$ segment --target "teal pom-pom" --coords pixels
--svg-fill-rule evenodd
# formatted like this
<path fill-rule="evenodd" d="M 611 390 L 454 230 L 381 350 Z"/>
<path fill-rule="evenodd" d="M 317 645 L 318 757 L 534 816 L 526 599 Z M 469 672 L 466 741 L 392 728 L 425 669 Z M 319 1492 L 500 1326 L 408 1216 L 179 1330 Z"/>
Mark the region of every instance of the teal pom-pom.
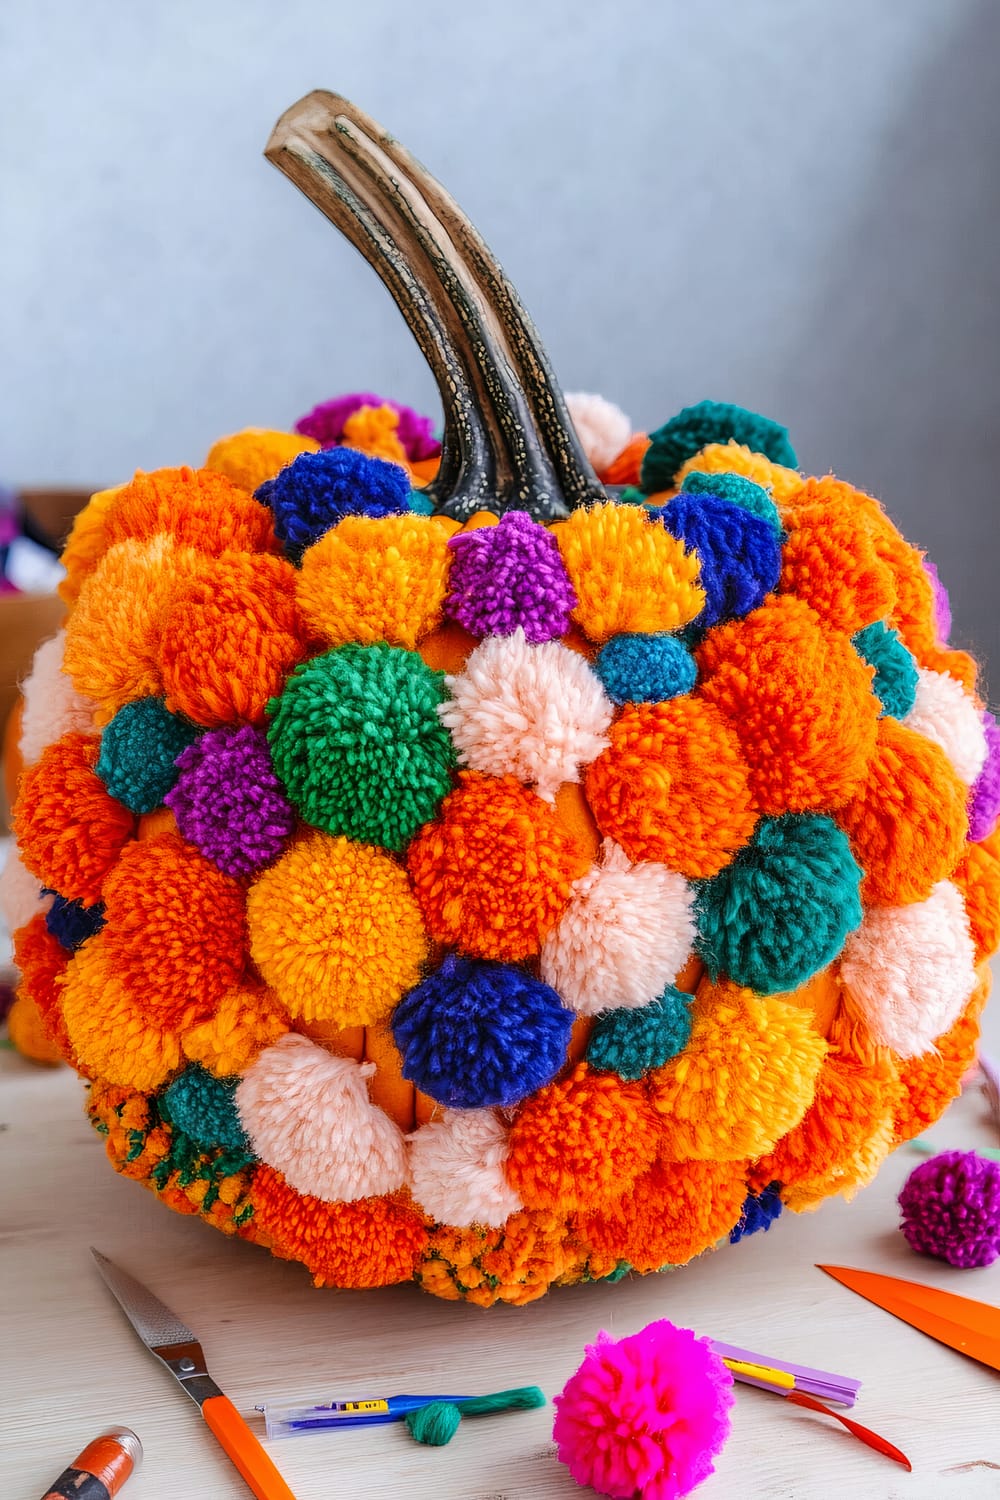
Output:
<path fill-rule="evenodd" d="M 409 498 L 409 509 L 414 513 L 428 516 L 435 513 L 435 508 L 431 499 L 425 492 L 415 489 L 410 491 Z"/>
<path fill-rule="evenodd" d="M 693 656 L 685 644 L 676 637 L 662 633 L 649 634 L 623 634 L 613 637 L 595 658 L 593 666 L 609 697 L 616 704 L 665 701 L 690 692 L 697 683 L 697 667 Z"/>
<path fill-rule="evenodd" d="M 104 729 L 95 770 L 110 794 L 136 814 L 146 814 L 162 806 L 165 797 L 177 780 L 176 759 L 198 736 L 196 727 L 180 716 L 168 712 L 162 699 L 148 696 L 124 705 Z"/>
<path fill-rule="evenodd" d="M 763 995 L 794 991 L 838 956 L 848 934 L 859 926 L 863 917 L 859 892 L 862 872 L 853 858 L 847 836 L 828 817 L 812 814 L 789 814 L 761 820 L 752 840 L 720 874 L 702 884 L 697 900 L 698 950 L 713 981 L 722 975 Z"/>
<path fill-rule="evenodd" d="M 871 689 L 882 704 L 882 713 L 901 720 L 914 706 L 918 681 L 918 668 L 913 655 L 904 644 L 896 630 L 879 621 L 868 626 L 853 637 L 853 644 L 858 653 L 868 664 L 876 669 Z"/>
<path fill-rule="evenodd" d="M 780 537 L 783 532 L 782 522 L 777 507 L 767 490 L 762 486 L 737 473 L 706 473 L 699 471 L 692 471 L 686 475 L 680 493 L 711 494 L 737 505 L 766 521 Z"/>
<path fill-rule="evenodd" d="M 192 1065 L 171 1082 L 159 1101 L 163 1117 L 198 1146 L 206 1150 L 216 1148 L 228 1151 L 249 1151 L 249 1143 L 238 1116 L 234 1095 L 240 1079 L 235 1077 L 219 1079 L 198 1065 Z"/>
<path fill-rule="evenodd" d="M 626 1081 L 638 1081 L 651 1069 L 662 1066 L 686 1046 L 690 1036 L 692 1021 L 690 1011 L 692 996 L 670 986 L 660 998 L 640 1008 L 621 1007 L 602 1014 L 597 1021 L 589 1039 L 586 1058 L 592 1068 L 602 1071 L 613 1071 Z"/>
<path fill-rule="evenodd" d="M 446 696 L 443 672 L 432 670 L 416 652 L 381 644 L 345 645 L 298 666 L 280 698 L 268 704 L 272 720 L 268 733 L 274 768 L 303 818 L 316 828 L 395 851 L 401 850 L 418 828 L 431 819 L 450 786 L 455 756 L 451 739 L 436 710 Z"/>
<path fill-rule="evenodd" d="M 764 455 L 773 462 L 795 468 L 798 461 L 785 427 L 772 420 L 735 405 L 705 400 L 683 410 L 651 434 L 651 444 L 643 459 L 640 476 L 641 489 L 647 494 L 654 494 L 671 488 L 681 467 L 707 444 L 734 441 Z"/>

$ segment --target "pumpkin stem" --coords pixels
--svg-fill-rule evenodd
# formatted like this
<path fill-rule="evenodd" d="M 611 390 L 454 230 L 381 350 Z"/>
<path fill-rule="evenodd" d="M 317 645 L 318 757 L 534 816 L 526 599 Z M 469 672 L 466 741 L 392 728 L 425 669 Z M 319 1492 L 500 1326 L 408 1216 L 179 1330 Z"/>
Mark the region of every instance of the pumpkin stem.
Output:
<path fill-rule="evenodd" d="M 392 293 L 436 378 L 445 414 L 441 467 L 430 492 L 439 510 L 464 522 L 478 510 L 523 509 L 542 522 L 563 519 L 576 504 L 606 497 L 581 448 L 546 357 L 528 317 L 494 257 L 451 197 L 390 135 L 348 101 L 327 91 L 315 91 L 284 113 L 264 152 L 359 249 Z"/>

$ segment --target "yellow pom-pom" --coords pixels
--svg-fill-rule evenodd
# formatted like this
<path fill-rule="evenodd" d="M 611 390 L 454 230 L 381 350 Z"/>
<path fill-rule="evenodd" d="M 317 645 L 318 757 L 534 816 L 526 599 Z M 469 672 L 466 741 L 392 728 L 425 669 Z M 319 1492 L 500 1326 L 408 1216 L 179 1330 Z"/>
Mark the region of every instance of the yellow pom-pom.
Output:
<path fill-rule="evenodd" d="M 59 595 L 69 607 L 75 603 L 85 580 L 93 571 L 109 546 L 105 523 L 122 487 L 118 487 L 96 492 L 76 516 L 61 558 L 66 574 L 58 588 Z"/>
<path fill-rule="evenodd" d="M 341 444 L 371 456 L 394 462 L 405 468 L 409 468 L 406 450 L 398 436 L 399 413 L 390 406 L 385 404 L 378 407 L 363 405 L 352 413 L 345 421 L 341 437 Z"/>
<path fill-rule="evenodd" d="M 252 493 L 264 482 L 273 478 L 300 453 L 319 451 L 320 445 L 315 439 L 294 433 L 251 427 L 216 441 L 209 451 L 204 467 L 222 474 L 245 491 Z"/>
<path fill-rule="evenodd" d="M 778 506 L 786 504 L 802 486 L 803 480 L 798 471 L 773 462 L 761 453 L 751 451 L 747 446 L 731 441 L 725 444 L 717 443 L 708 444 L 684 464 L 678 472 L 675 482 L 680 487 L 688 472 L 738 474 L 767 489 Z"/>
<path fill-rule="evenodd" d="M 373 1024 L 384 1018 L 403 993 L 418 982 L 428 946 L 420 912 L 404 870 L 386 854 L 372 847 L 313 832 L 297 840 L 273 866 L 263 872 L 249 892 L 247 907 L 252 956 L 263 978 L 292 1015 L 306 1021 L 330 1021 L 341 1027 Z"/>
<path fill-rule="evenodd" d="M 141 1003 L 130 997 L 115 970 L 100 933 L 85 943 L 66 967 L 61 994 L 64 1019 L 73 1051 L 88 1070 L 109 1082 L 147 1093 L 157 1089 L 181 1063 L 181 1050 L 177 1032 L 154 1025 L 144 1012 Z"/>
<path fill-rule="evenodd" d="M 440 625 L 450 559 L 447 530 L 428 517 L 412 514 L 378 517 L 348 516 L 304 553 L 297 586 L 298 603 L 310 628 L 332 647 L 348 643 L 371 644 L 381 642 L 413 649 L 421 638 Z"/>
<path fill-rule="evenodd" d="M 262 1051 L 273 1044 L 290 1029 L 288 1017 L 268 990 L 262 987 L 247 987 L 230 990 L 221 1000 L 211 1017 L 185 1031 L 181 1039 L 185 1055 L 220 1078 L 244 1073 Z"/>
<path fill-rule="evenodd" d="M 704 606 L 705 594 L 698 582 L 700 564 L 696 553 L 690 552 L 642 507 L 609 503 L 580 510 L 552 529 L 578 600 L 572 617 L 591 641 L 601 644 L 617 633 L 647 633 L 676 630 L 694 619 Z"/>

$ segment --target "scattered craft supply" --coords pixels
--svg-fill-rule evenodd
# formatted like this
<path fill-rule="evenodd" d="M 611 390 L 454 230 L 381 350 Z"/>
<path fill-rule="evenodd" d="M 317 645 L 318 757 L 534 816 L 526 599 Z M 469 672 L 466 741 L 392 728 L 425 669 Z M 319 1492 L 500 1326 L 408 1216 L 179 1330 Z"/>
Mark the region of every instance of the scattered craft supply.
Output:
<path fill-rule="evenodd" d="M 907 1143 L 908 1149 L 915 1151 L 919 1154 L 926 1156 L 935 1156 L 940 1154 L 940 1147 L 923 1137 L 916 1137 Z M 987 1148 L 979 1147 L 976 1152 L 979 1156 L 991 1161 L 1000 1161 L 1000 1148 Z"/>
<path fill-rule="evenodd" d="M 269 1440 L 309 1432 L 403 1422 L 415 1440 L 425 1445 L 444 1446 L 452 1439 L 463 1417 L 537 1408 L 545 1405 L 546 1398 L 537 1385 L 511 1389 L 478 1397 L 400 1394 L 395 1396 L 333 1401 L 311 1405 L 266 1403 L 255 1408 L 264 1414 L 266 1436 Z"/>
<path fill-rule="evenodd" d="M 913 1168 L 897 1199 L 902 1213 L 901 1230 L 912 1249 L 920 1254 L 936 1257 L 962 1269 L 991 1265 L 1000 1255 L 1000 1163 L 974 1151 L 944 1151 Z"/>
<path fill-rule="evenodd" d="M 845 1267 L 818 1265 L 817 1267 L 854 1292 L 933 1339 L 995 1370 L 1000 1370 L 1000 1308 L 938 1288 L 886 1275 Z"/>
<path fill-rule="evenodd" d="M 871 1429 L 833 1410 L 820 1401 L 802 1392 L 793 1392 L 787 1397 L 792 1403 L 817 1413 L 829 1416 L 844 1426 L 847 1431 L 867 1446 L 905 1467 L 908 1471 L 912 1471 L 912 1464 L 905 1454 L 897 1447 Z"/>
<path fill-rule="evenodd" d="M 125 1272 L 92 1246 L 90 1251 L 105 1282 L 143 1343 L 167 1368 L 200 1411 L 212 1433 L 258 1500 L 295 1500 L 294 1495 L 259 1442 L 231 1402 L 209 1376 L 202 1348 L 194 1333 L 144 1285 Z"/>
<path fill-rule="evenodd" d="M 992 1057 L 981 1050 L 978 1059 L 982 1090 L 988 1102 L 995 1126 L 1000 1131 L 1000 1069 Z"/>
<path fill-rule="evenodd" d="M 602 1331 L 586 1350 L 584 1360 L 554 1401 L 556 1411 L 553 1432 L 559 1456 L 579 1485 L 589 1485 L 600 1494 L 644 1500 L 673 1500 L 688 1493 L 715 1471 L 713 1461 L 729 1438 L 733 1375 L 705 1339 L 663 1318 L 618 1341 Z"/>
<path fill-rule="evenodd" d="M 127 1427 L 116 1426 L 106 1430 L 86 1446 L 74 1461 L 54 1482 L 41 1500 L 92 1500 L 111 1500 L 118 1495 L 129 1478 L 140 1466 L 143 1454 L 142 1444 L 136 1433 Z"/>
<path fill-rule="evenodd" d="M 769 1390 L 795 1391 L 850 1407 L 855 1404 L 862 1383 L 856 1379 L 797 1365 L 765 1355 L 760 1355 L 715 1339 L 710 1339 L 711 1348 L 722 1358 L 737 1380 Z"/>

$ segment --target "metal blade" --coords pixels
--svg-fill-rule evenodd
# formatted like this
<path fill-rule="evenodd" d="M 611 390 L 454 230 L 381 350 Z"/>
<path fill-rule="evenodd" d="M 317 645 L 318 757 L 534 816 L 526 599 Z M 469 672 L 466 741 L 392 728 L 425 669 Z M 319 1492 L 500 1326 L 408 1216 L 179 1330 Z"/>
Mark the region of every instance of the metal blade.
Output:
<path fill-rule="evenodd" d="M 139 1336 L 151 1351 L 159 1355 L 162 1349 L 179 1344 L 197 1342 L 196 1335 L 164 1304 L 142 1284 L 93 1247 L 91 1252 L 106 1284 L 117 1300 Z"/>
<path fill-rule="evenodd" d="M 818 1267 L 852 1291 L 930 1337 L 994 1369 L 1000 1369 L 1000 1340 L 988 1326 L 997 1315 L 998 1309 L 945 1291 L 885 1275 L 846 1268 L 822 1265 Z"/>

